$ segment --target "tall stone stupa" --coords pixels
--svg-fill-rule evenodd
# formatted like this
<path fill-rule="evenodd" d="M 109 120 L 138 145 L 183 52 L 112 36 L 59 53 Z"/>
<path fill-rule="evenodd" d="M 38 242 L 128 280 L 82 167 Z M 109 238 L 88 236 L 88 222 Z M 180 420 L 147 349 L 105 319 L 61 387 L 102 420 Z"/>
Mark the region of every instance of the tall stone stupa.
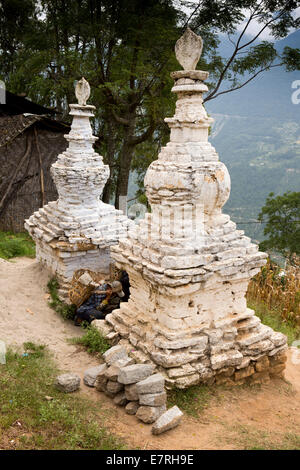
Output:
<path fill-rule="evenodd" d="M 131 354 L 139 361 L 154 363 L 166 377 L 168 385 L 183 388 L 200 383 L 224 383 L 263 382 L 268 381 L 270 376 L 283 374 L 285 359 L 286 337 L 261 323 L 253 310 L 247 308 L 245 295 L 250 278 L 254 276 L 266 262 L 267 254 L 258 251 L 258 247 L 221 211 L 230 194 L 230 177 L 225 165 L 219 161 L 218 155 L 208 140 L 208 132 L 213 119 L 208 116 L 203 106 L 202 94 L 208 90 L 203 81 L 208 78 L 208 72 L 195 69 L 202 51 L 202 39 L 188 29 L 175 45 L 176 58 L 184 70 L 172 72 L 171 77 L 176 81 L 171 91 L 178 95 L 175 116 L 165 119 L 171 130 L 170 141 L 161 151 L 157 160 L 151 163 L 145 177 L 145 187 L 151 210 L 141 222 L 130 231 L 127 237 L 111 248 L 112 256 L 116 262 L 116 266 L 128 272 L 131 285 L 131 296 L 128 302 L 107 316 L 106 320 L 132 348 Z"/>

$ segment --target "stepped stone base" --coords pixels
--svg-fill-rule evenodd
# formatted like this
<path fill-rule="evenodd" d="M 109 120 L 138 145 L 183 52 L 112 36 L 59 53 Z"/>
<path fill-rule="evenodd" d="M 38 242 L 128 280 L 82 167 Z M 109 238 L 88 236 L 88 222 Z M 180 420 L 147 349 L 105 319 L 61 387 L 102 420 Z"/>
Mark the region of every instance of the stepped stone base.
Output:
<path fill-rule="evenodd" d="M 108 338 L 113 338 L 115 345 L 118 337 L 122 345 L 127 345 L 131 356 L 142 363 L 153 363 L 164 376 L 168 387 L 186 388 L 200 383 L 209 384 L 221 384 L 266 383 L 272 376 L 282 376 L 285 366 L 287 344 L 285 334 L 273 331 L 270 327 L 263 325 L 253 310 L 246 307 L 244 295 L 248 282 L 218 282 L 217 278 L 211 281 L 211 290 L 207 289 L 179 296 L 171 297 L 153 290 L 151 284 L 134 275 L 134 270 L 129 271 L 131 286 L 131 299 L 126 303 L 122 303 L 120 308 L 109 314 L 99 327 Z M 198 313 L 201 305 L 206 305 L 206 312 Z M 207 298 L 214 299 L 209 309 Z M 231 313 L 222 316 L 222 311 Z"/>
<path fill-rule="evenodd" d="M 110 279 L 110 267 L 113 262 L 110 256 L 110 246 L 117 243 L 119 236 L 124 236 L 131 221 L 119 211 L 112 206 L 99 202 L 101 210 L 95 211 L 93 219 L 84 215 L 83 211 L 79 209 L 77 213 L 67 216 L 65 211 L 60 210 L 58 201 L 54 201 L 35 212 L 25 223 L 25 227 L 35 241 L 36 245 L 36 258 L 43 265 L 58 279 L 60 286 L 59 294 L 61 299 L 68 301 L 68 292 L 74 272 L 79 269 L 89 269 L 103 275 L 103 279 Z M 92 230 L 89 234 L 88 224 Z M 77 225 L 77 230 L 71 227 Z M 111 222 L 115 221 L 115 225 Z"/>

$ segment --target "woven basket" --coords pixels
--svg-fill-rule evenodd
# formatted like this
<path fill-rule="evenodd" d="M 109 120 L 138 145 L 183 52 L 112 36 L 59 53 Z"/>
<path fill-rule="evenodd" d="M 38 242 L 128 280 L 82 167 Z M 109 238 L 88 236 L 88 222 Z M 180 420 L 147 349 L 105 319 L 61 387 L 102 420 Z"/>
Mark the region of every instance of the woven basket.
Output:
<path fill-rule="evenodd" d="M 111 281 L 115 281 L 115 280 L 119 281 L 121 276 L 122 270 L 121 270 L 116 267 L 114 263 L 111 263 L 110 266 L 110 279 Z"/>
<path fill-rule="evenodd" d="M 82 274 L 86 273 L 86 272 L 90 275 L 94 282 L 99 283 L 103 279 L 103 275 L 99 273 L 96 273 L 90 270 L 86 269 L 78 269 L 74 274 L 71 283 L 71 287 L 68 292 L 69 298 L 72 304 L 76 305 L 77 309 L 79 307 L 88 299 L 95 288 L 94 286 L 87 286 L 82 284 L 79 280 Z"/>

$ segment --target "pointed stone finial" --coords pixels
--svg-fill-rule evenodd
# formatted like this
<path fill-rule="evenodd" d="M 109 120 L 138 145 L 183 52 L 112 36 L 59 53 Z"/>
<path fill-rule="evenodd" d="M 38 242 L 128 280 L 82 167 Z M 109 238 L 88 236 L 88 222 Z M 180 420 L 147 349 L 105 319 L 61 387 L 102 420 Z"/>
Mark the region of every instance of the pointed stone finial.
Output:
<path fill-rule="evenodd" d="M 82 77 L 82 79 L 78 81 L 75 87 L 75 94 L 78 101 L 78 105 L 85 106 L 88 99 L 90 95 L 90 86 L 88 82 L 86 81 L 84 77 Z"/>
<path fill-rule="evenodd" d="M 186 70 L 195 70 L 197 64 L 200 58 L 202 52 L 203 44 L 202 38 L 194 33 L 190 28 L 187 28 L 183 35 L 178 39 L 175 45 L 175 52 L 176 58 L 182 67 Z"/>

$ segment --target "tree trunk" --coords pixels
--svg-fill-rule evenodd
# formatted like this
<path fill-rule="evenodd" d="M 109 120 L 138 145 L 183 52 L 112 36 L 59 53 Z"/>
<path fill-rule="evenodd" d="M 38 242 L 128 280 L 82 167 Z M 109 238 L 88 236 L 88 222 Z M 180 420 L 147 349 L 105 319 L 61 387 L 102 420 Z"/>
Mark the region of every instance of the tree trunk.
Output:
<path fill-rule="evenodd" d="M 120 207 L 120 197 L 127 198 L 129 177 L 130 173 L 131 163 L 133 156 L 135 146 L 132 141 L 134 134 L 136 122 L 135 116 L 126 117 L 129 121 L 129 125 L 125 128 L 126 132 L 120 154 L 120 160 L 117 179 L 115 198 L 115 207 L 119 209 Z"/>
<path fill-rule="evenodd" d="M 109 164 L 110 173 L 109 177 L 104 188 L 102 199 L 104 203 L 109 203 L 112 196 L 112 190 L 115 170 L 116 150 L 116 139 L 117 133 L 115 128 L 113 119 L 109 116 L 106 117 L 107 128 L 106 145 L 107 143 L 106 153 L 104 156 L 105 163 Z"/>

